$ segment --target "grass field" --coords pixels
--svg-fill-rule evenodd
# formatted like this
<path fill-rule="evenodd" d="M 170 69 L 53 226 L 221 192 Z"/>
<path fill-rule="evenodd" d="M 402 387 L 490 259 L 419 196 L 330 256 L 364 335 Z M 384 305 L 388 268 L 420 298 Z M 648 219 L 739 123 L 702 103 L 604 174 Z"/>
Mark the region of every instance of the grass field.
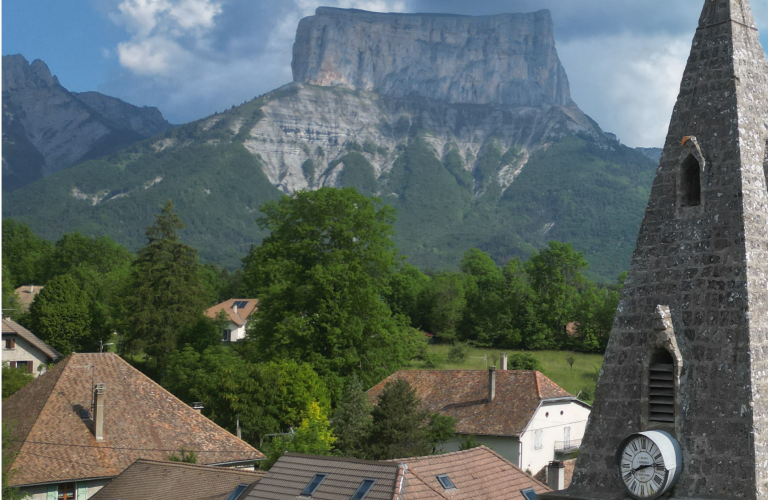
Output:
<path fill-rule="evenodd" d="M 574 353 L 563 351 L 531 351 L 530 353 L 542 363 L 542 372 L 548 377 L 567 391 L 575 395 L 582 391 L 581 398 L 590 403 L 594 396 L 595 387 L 598 373 L 603 361 L 603 355 Z M 451 363 L 445 362 L 433 367 L 428 367 L 422 362 L 413 362 L 409 369 L 484 369 L 492 365 L 500 367 L 499 360 L 502 352 L 512 353 L 517 351 L 491 349 L 471 348 L 467 359 L 461 363 Z M 441 359 L 446 359 L 449 347 L 448 345 L 429 345 L 430 351 L 438 354 Z M 574 360 L 572 369 L 566 360 L 569 356 L 573 356 Z"/>

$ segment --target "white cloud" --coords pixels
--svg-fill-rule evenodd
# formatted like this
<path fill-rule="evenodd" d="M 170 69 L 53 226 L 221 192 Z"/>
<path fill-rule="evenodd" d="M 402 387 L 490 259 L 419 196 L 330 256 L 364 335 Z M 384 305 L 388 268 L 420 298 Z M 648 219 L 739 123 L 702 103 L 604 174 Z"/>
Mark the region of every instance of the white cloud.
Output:
<path fill-rule="evenodd" d="M 604 130 L 617 134 L 621 140 L 631 146 L 661 147 L 664 143 L 671 115 L 678 93 L 681 79 L 689 52 L 692 35 L 675 36 L 626 34 L 605 37 L 573 39 L 559 46 L 559 52 L 569 78 L 574 99 L 584 111 L 597 121 Z"/>

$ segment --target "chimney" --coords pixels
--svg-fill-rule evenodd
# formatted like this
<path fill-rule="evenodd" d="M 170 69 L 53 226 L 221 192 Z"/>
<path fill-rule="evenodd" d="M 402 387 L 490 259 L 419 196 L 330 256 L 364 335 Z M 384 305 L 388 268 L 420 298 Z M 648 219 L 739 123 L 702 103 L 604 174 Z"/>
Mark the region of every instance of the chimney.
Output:
<path fill-rule="evenodd" d="M 30 285 L 30 294 L 33 294 L 34 292 L 34 285 Z"/>
<path fill-rule="evenodd" d="M 563 462 L 559 461 L 553 461 L 548 464 L 547 471 L 547 484 L 550 489 L 557 491 L 565 489 L 565 467 Z"/>
<path fill-rule="evenodd" d="M 488 399 L 488 403 L 492 403 L 495 398 L 496 392 L 496 367 L 492 365 L 489 369 L 489 376 Z"/>
<path fill-rule="evenodd" d="M 94 430 L 94 434 L 97 441 L 103 441 L 104 437 L 103 433 L 104 429 L 104 401 L 106 389 L 106 385 L 103 383 L 97 383 L 94 387 L 94 407 L 93 412 Z"/>
<path fill-rule="evenodd" d="M 502 353 L 501 360 L 501 370 L 505 371 L 508 370 L 508 358 L 507 353 Z"/>
<path fill-rule="evenodd" d="M 201 414 L 202 410 L 203 408 L 204 410 L 204 406 L 202 402 L 193 402 L 192 407 L 196 412 Z"/>
<path fill-rule="evenodd" d="M 237 304 L 235 303 L 233 306 L 233 310 L 234 314 L 237 314 L 238 308 Z"/>

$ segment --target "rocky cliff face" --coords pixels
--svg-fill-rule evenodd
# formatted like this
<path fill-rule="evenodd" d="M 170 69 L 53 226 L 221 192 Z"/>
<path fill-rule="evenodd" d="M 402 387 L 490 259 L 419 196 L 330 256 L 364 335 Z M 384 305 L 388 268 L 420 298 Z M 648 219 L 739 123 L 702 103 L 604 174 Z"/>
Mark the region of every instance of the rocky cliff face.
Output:
<path fill-rule="evenodd" d="M 122 147 L 164 131 L 171 127 L 156 108 L 140 108 L 96 92 L 77 94 L 64 89 L 42 60 L 36 60 L 30 64 L 22 55 L 2 56 L 3 142 L 2 174 L 4 191 L 13 190 L 36 179 L 71 166 L 82 161 L 111 153 Z"/>
<path fill-rule="evenodd" d="M 568 79 L 556 52 L 550 13 L 545 10 L 527 14 L 507 14 L 477 17 L 433 14 L 385 14 L 320 7 L 315 14 L 300 21 L 293 51 L 293 73 L 295 82 L 321 86 L 338 86 L 354 90 L 371 91 L 394 97 L 402 97 L 416 94 L 438 101 L 475 104 L 498 104 L 527 107 L 545 105 L 569 106 L 571 102 Z"/>

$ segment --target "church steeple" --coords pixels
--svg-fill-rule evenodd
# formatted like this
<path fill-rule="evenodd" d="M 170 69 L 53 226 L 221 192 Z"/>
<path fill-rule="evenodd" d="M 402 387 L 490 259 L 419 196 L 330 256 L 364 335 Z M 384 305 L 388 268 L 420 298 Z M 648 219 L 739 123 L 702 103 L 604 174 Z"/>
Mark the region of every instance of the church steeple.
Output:
<path fill-rule="evenodd" d="M 614 460 L 618 445 L 631 433 L 663 430 L 681 446 L 682 470 L 670 498 L 768 498 L 768 189 L 765 184 L 768 173 L 768 67 L 748 0 L 706 0 L 670 123 L 670 127 L 611 334 L 591 416 L 570 489 L 544 498 L 624 498 L 627 492 Z M 629 480 L 650 477 L 642 466 L 628 469 Z"/>

